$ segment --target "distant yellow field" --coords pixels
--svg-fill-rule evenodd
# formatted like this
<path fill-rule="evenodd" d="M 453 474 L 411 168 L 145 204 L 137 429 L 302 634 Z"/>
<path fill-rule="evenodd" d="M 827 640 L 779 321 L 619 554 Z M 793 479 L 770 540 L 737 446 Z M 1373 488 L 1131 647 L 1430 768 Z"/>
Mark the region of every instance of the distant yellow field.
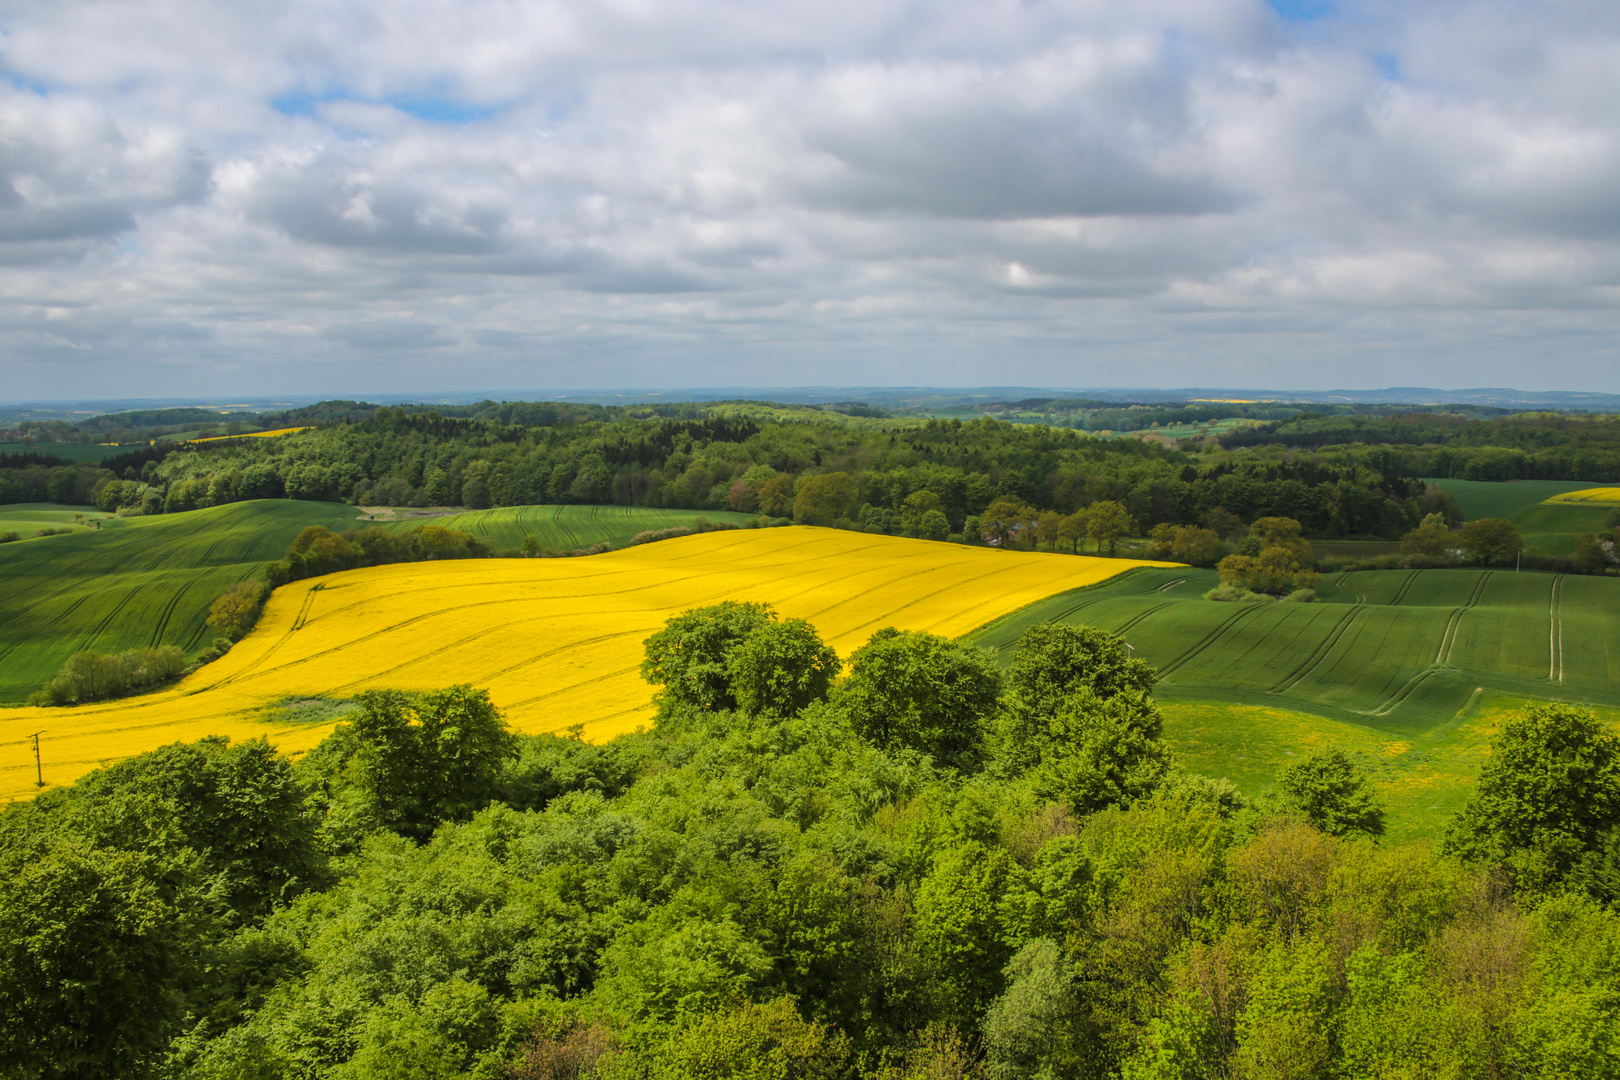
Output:
<path fill-rule="evenodd" d="M 583 723 L 588 737 L 603 739 L 633 729 L 649 718 L 651 689 L 637 674 L 644 639 L 679 611 L 728 599 L 768 602 L 785 616 L 809 618 L 843 657 L 884 625 L 956 636 L 1046 596 L 1108 579 L 1135 566 L 1168 564 L 1038 553 L 1016 553 L 823 529 L 797 527 L 708 533 L 579 559 L 476 560 L 390 565 L 293 583 L 274 593 L 257 629 L 225 656 L 163 693 L 76 708 L 0 710 L 0 800 L 26 797 L 35 791 L 32 744 L 25 736 L 39 729 L 47 783 L 62 784 L 103 763 L 174 742 L 220 733 L 238 739 L 264 735 L 292 753 L 314 746 L 332 726 L 273 724 L 261 718 L 267 707 L 290 697 L 348 695 L 367 688 L 425 689 L 461 682 L 487 687 L 516 729 L 544 733 Z"/>
<path fill-rule="evenodd" d="M 309 430 L 308 426 L 302 426 L 255 432 L 242 433 L 237 435 L 216 436 L 192 440 L 196 442 L 219 441 L 230 439 L 252 437 L 256 438 L 273 437 Z"/>
<path fill-rule="evenodd" d="M 1620 504 L 1620 487 L 1597 487 L 1558 494 L 1543 501 L 1546 503 L 1611 503 Z"/>

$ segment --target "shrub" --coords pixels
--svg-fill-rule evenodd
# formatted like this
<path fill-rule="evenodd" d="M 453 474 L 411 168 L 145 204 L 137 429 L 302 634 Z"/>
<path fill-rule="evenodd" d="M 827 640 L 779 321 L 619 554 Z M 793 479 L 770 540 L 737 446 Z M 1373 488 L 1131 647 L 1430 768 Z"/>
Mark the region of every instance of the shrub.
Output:
<path fill-rule="evenodd" d="M 253 627 L 262 609 L 267 593 L 263 585 L 258 581 L 249 579 L 239 582 L 213 602 L 206 623 L 229 642 L 238 641 Z"/>
<path fill-rule="evenodd" d="M 1296 590 L 1283 598 L 1283 602 L 1304 603 L 1314 603 L 1318 598 L 1315 589 L 1303 588 Z"/>
<path fill-rule="evenodd" d="M 104 654 L 82 651 L 70 657 L 53 680 L 33 695 L 31 703 L 41 705 L 66 705 L 112 698 L 166 681 L 179 675 L 185 667 L 185 654 L 175 646 L 161 646 L 157 648 L 136 649 L 116 654 Z"/>
<path fill-rule="evenodd" d="M 20 541 L 22 538 L 20 533 L 15 531 L 9 531 L 0 533 L 0 544 Z"/>
<path fill-rule="evenodd" d="M 1205 593 L 1204 599 L 1213 601 L 1226 602 L 1271 602 L 1277 598 L 1266 594 L 1258 593 L 1236 585 L 1223 584 Z"/>

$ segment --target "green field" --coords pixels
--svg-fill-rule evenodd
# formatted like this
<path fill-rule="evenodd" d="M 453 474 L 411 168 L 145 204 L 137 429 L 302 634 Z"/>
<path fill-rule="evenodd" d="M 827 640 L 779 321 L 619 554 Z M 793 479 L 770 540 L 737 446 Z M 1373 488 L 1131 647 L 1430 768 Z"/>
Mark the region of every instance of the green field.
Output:
<path fill-rule="evenodd" d="M 1506 518 L 1514 523 L 1527 547 L 1555 554 L 1573 553 L 1575 541 L 1581 534 L 1601 529 L 1608 514 L 1615 507 L 1601 504 L 1545 503 L 1546 499 L 1554 495 L 1603 485 L 1596 482 L 1548 481 L 1482 482 L 1445 479 L 1434 482 L 1455 497 L 1460 507 L 1470 520 L 1482 518 Z"/>
<path fill-rule="evenodd" d="M 1289 758 L 1323 746 L 1344 747 L 1373 772 L 1391 812 L 1391 831 L 1398 836 L 1428 836 L 1462 804 L 1502 714 L 1531 702 L 1561 700 L 1591 705 L 1620 720 L 1620 638 L 1614 634 L 1615 611 L 1620 611 L 1620 579 L 1471 569 L 1354 572 L 1336 575 L 1319 589 L 1323 601 L 1313 605 L 1215 603 L 1200 598 L 1217 580 L 1208 570 L 1146 570 L 1032 605 L 973 634 L 971 639 L 1010 661 L 1018 636 L 1032 623 L 1052 620 L 1091 625 L 1118 633 L 1162 673 L 1155 693 L 1165 710 L 1167 740 L 1190 769 L 1230 778 L 1250 795 L 1267 786 Z"/>
<path fill-rule="evenodd" d="M 80 531 L 89 531 L 90 527 L 75 523 L 75 515 L 80 514 L 87 518 L 105 519 L 110 516 L 92 506 L 68 506 L 52 503 L 29 503 L 25 504 L 0 504 L 0 533 L 15 532 L 21 533 L 25 540 L 33 538 L 37 531 L 45 529 L 70 528 Z"/>
<path fill-rule="evenodd" d="M 1482 691 L 1620 706 L 1620 639 L 1613 634 L 1614 612 L 1620 611 L 1620 579 L 1476 569 L 1367 571 L 1335 575 L 1319 588 L 1322 603 L 1219 604 L 1201 598 L 1218 580 L 1213 570 L 1141 570 L 1105 585 L 1049 599 L 990 625 L 973 636 L 978 643 L 1007 654 L 1027 625 L 1045 620 L 1084 623 L 1118 633 L 1162 673 L 1158 693 L 1166 699 L 1213 700 L 1300 710 L 1393 732 L 1418 733 L 1453 717 Z"/>
<path fill-rule="evenodd" d="M 406 530 L 430 523 L 470 533 L 492 544 L 498 550 L 520 548 L 526 535 L 536 535 L 545 550 L 576 550 L 604 542 L 620 546 L 639 532 L 691 525 L 700 515 L 712 521 L 742 524 L 756 519 L 758 515 L 724 512 L 614 506 L 543 505 L 496 508 L 446 516 L 379 523 L 392 530 Z"/>
<path fill-rule="evenodd" d="M 84 648 L 105 652 L 168 643 L 194 653 L 210 640 L 205 621 L 210 603 L 233 583 L 256 573 L 263 564 L 281 556 L 298 531 L 311 523 L 346 529 L 354 521 L 356 509 L 332 503 L 270 500 L 235 504 L 181 514 L 106 520 L 102 529 L 0 545 L 0 704 L 18 704 L 53 675 L 69 655 Z M 0 507 L 0 521 L 19 507 Z M 59 509 L 71 523 L 72 511 Z"/>

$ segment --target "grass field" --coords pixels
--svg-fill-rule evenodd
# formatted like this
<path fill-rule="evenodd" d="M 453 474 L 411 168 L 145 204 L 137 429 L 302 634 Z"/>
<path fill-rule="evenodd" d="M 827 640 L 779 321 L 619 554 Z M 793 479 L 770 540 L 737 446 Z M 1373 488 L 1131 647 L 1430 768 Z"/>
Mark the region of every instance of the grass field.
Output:
<path fill-rule="evenodd" d="M 193 654 L 209 640 L 205 620 L 210 603 L 233 583 L 253 574 L 265 563 L 281 556 L 301 528 L 314 523 L 343 529 L 353 522 L 356 509 L 338 504 L 269 500 L 235 504 L 181 514 L 105 520 L 101 529 L 0 545 L 0 703 L 17 704 L 51 678 L 71 653 L 84 649 L 108 652 L 149 645 L 173 644 Z M 73 508 L 24 505 L 0 506 L 0 523 L 19 515 L 60 514 L 71 524 Z"/>
<path fill-rule="evenodd" d="M 69 709 L 19 709 L 0 714 L 0 798 L 24 797 L 33 791 L 33 758 L 26 734 L 44 729 L 49 782 L 66 783 L 102 762 L 214 733 L 239 738 L 267 735 L 288 751 L 307 749 L 332 726 L 261 718 L 289 698 L 341 698 L 374 687 L 431 688 L 464 681 L 487 688 L 516 728 L 537 733 L 584 723 L 587 736 L 601 738 L 632 729 L 650 716 L 651 689 L 638 675 L 643 640 L 673 613 L 726 599 L 766 601 L 787 616 L 808 618 L 843 656 L 888 624 L 954 636 L 1042 598 L 1106 579 L 1134 566 L 1123 560 L 1015 552 L 798 527 L 709 533 L 578 559 L 475 560 L 383 566 L 303 581 L 276 590 L 257 629 L 225 656 L 162 693 Z"/>
<path fill-rule="evenodd" d="M 731 512 L 679 510 L 639 507 L 563 505 L 542 505 L 499 508 L 425 519 L 410 519 L 378 523 L 391 530 L 406 530 L 430 523 L 470 533 L 492 544 L 498 550 L 520 548 L 526 535 L 536 535 L 546 550 L 574 550 L 605 542 L 620 546 L 640 532 L 692 525 L 700 515 L 714 522 L 746 523 L 758 516 Z"/>
<path fill-rule="evenodd" d="M 1200 597 L 1217 582 L 1213 570 L 1143 570 L 1101 586 L 1044 600 L 981 629 L 972 639 L 1010 658 L 1013 644 L 1026 627 L 1041 620 L 1083 623 L 1119 633 L 1162 674 L 1157 694 L 1168 700 L 1220 702 L 1302 711 L 1391 733 L 1414 735 L 1450 721 L 1479 692 L 1620 706 L 1620 638 L 1614 634 L 1614 613 L 1620 610 L 1620 579 L 1472 569 L 1369 571 L 1335 575 L 1318 589 L 1324 603 L 1219 604 Z"/>
<path fill-rule="evenodd" d="M 90 531 L 90 527 L 75 523 L 75 514 L 94 519 L 108 519 L 108 515 L 93 506 L 68 506 L 52 503 L 29 503 L 25 504 L 0 504 L 0 533 L 16 531 L 26 540 L 33 538 L 35 533 L 44 529 L 70 528 L 79 531 Z"/>
<path fill-rule="evenodd" d="M 1453 495 L 1469 519 L 1504 518 L 1513 522 L 1527 546 L 1554 554 L 1571 554 L 1576 540 L 1583 533 L 1599 530 L 1614 503 L 1549 501 L 1575 493 L 1594 490 L 1592 483 L 1572 481 L 1518 481 L 1498 483 L 1447 479 L 1434 482 Z"/>

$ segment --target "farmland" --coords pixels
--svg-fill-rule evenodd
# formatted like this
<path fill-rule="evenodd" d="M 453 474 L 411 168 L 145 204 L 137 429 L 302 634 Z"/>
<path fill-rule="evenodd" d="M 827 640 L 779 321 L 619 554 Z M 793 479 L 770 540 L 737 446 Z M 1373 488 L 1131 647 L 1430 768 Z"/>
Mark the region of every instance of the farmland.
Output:
<path fill-rule="evenodd" d="M 53 675 L 70 654 L 83 649 L 106 652 L 169 643 L 194 654 L 210 639 L 204 620 L 212 600 L 235 582 L 259 573 L 263 565 L 279 557 L 301 529 L 312 524 L 339 530 L 360 525 L 357 509 L 339 504 L 282 500 L 260 500 L 171 515 L 114 519 L 93 509 L 21 503 L 0 508 L 0 532 L 17 531 L 30 538 L 38 529 L 73 527 L 75 511 L 104 520 L 99 532 L 78 527 L 78 535 L 37 538 L 0 546 L 0 704 L 18 704 Z M 511 508 L 378 524 L 399 531 L 434 523 L 473 532 L 497 548 L 518 548 L 526 534 L 536 534 L 546 549 L 572 549 L 602 542 L 622 544 L 640 531 L 692 523 L 694 512 L 613 507 L 545 506 Z M 714 513 L 712 519 L 745 520 L 745 515 Z"/>
<path fill-rule="evenodd" d="M 343 529 L 354 520 L 354 508 L 328 503 L 273 501 L 236 504 L 183 514 L 104 520 L 101 529 L 0 545 L 0 703 L 16 704 L 52 676 L 71 653 L 85 649 L 105 652 L 169 643 L 193 653 L 207 640 L 204 622 L 210 603 L 231 584 L 255 573 L 263 564 L 280 556 L 299 530 L 312 523 Z M 4 515 L 61 514 L 71 524 L 72 508 L 4 507 Z"/>
<path fill-rule="evenodd" d="M 1617 504 L 1595 501 L 1564 501 L 1571 495 L 1593 490 L 1591 483 L 1572 481 L 1518 481 L 1507 483 L 1453 480 L 1440 480 L 1439 487 L 1453 495 L 1469 519 L 1504 518 L 1513 522 L 1527 546 L 1555 554 L 1570 554 L 1579 535 L 1601 529 L 1607 515 Z"/>
<path fill-rule="evenodd" d="M 1612 634 L 1612 613 L 1620 607 L 1620 579 L 1476 569 L 1359 571 L 1335 575 L 1319 588 L 1323 603 L 1220 604 L 1201 599 L 1217 578 L 1211 570 L 1142 570 L 1102 586 L 1044 600 L 980 630 L 974 640 L 1007 656 L 1025 627 L 1041 620 L 1084 623 L 1120 634 L 1162 674 L 1156 694 L 1166 700 L 1218 701 L 1303 711 L 1388 732 L 1416 734 L 1448 722 L 1483 692 L 1620 706 L 1620 646 Z"/>
<path fill-rule="evenodd" d="M 1550 497 L 1547 502 L 1557 504 L 1602 504 L 1608 506 L 1620 506 L 1620 487 L 1598 487 L 1563 493 Z"/>
<path fill-rule="evenodd" d="M 51 782 L 64 783 L 103 761 L 214 733 L 239 738 L 267 734 L 288 750 L 308 749 L 331 725 L 257 718 L 289 698 L 341 698 L 371 687 L 431 688 L 464 681 L 486 687 L 517 729 L 538 732 L 584 724 L 587 736 L 601 739 L 633 728 L 651 716 L 649 687 L 637 675 L 643 640 L 672 613 L 725 599 L 768 601 L 786 616 L 808 618 L 844 656 L 887 624 L 957 637 L 988 621 L 1046 597 L 1107 579 L 1136 565 L 1129 561 L 993 550 L 820 529 L 786 528 L 709 533 L 582 559 L 460 561 L 388 565 L 303 581 L 276 590 L 256 630 L 229 653 L 163 693 L 70 709 L 18 709 L 0 719 L 0 798 L 32 792 L 32 755 L 21 735 L 47 729 Z"/>

